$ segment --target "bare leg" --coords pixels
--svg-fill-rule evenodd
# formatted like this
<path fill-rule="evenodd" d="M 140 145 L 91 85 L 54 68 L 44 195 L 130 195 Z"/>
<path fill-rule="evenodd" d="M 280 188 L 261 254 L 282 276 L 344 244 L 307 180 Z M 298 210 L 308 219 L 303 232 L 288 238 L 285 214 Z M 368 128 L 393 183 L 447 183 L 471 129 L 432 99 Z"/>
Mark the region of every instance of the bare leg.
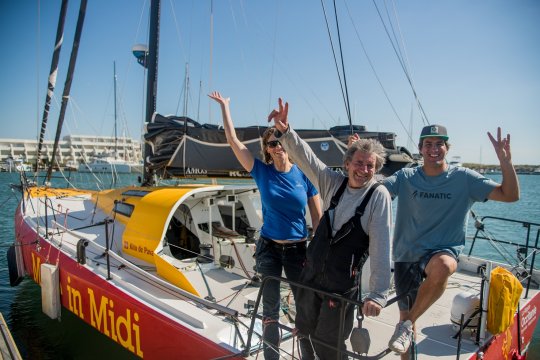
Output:
<path fill-rule="evenodd" d="M 445 253 L 437 253 L 429 261 L 426 267 L 425 272 L 427 276 L 418 289 L 418 293 L 415 302 L 409 311 L 400 311 L 400 320 L 410 320 L 413 324 L 413 329 L 415 336 L 416 333 L 414 325 L 416 320 L 432 305 L 441 297 L 445 290 L 450 276 L 457 270 L 457 263 L 455 258 Z M 402 360 L 407 360 L 409 357 L 409 353 L 400 355 Z"/>

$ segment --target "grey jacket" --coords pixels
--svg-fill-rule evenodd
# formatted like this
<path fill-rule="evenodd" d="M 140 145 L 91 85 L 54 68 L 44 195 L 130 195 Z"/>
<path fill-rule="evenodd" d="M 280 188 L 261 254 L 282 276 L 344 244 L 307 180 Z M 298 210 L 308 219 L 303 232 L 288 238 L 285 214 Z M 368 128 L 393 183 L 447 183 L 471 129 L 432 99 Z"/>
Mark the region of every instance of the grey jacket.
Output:
<path fill-rule="evenodd" d="M 391 276 L 391 226 L 392 222 L 391 199 L 389 192 L 384 186 L 379 186 L 373 194 L 361 219 L 361 224 L 364 231 L 370 238 L 369 251 L 369 263 L 371 272 L 369 280 L 369 291 L 366 297 L 385 307 L 387 299 Z M 280 136 L 279 140 L 290 157 L 305 174 L 319 191 L 323 204 L 323 210 L 328 209 L 332 197 L 342 183 L 345 175 L 329 168 L 317 158 L 307 143 L 300 138 L 296 132 L 289 127 L 288 131 Z M 374 178 L 365 187 L 358 189 L 351 188 L 347 186 L 334 212 L 334 217 L 332 227 L 333 235 L 337 232 L 345 222 L 351 218 L 370 187 L 376 182 Z M 366 289 L 362 289 L 364 293 Z"/>

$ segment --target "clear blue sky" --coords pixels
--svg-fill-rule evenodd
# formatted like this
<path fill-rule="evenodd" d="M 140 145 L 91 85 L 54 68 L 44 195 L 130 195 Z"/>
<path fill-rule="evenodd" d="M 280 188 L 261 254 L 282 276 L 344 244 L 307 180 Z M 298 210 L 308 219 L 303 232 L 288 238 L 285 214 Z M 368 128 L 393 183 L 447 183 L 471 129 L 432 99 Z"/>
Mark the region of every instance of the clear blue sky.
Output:
<path fill-rule="evenodd" d="M 265 125 L 267 115 L 281 96 L 290 103 L 290 122 L 294 128 L 323 128 L 348 123 L 320 1 L 312 0 L 276 1 L 214 0 L 212 23 L 210 0 L 163 0 L 157 110 L 164 114 L 183 114 L 185 68 L 188 63 L 190 84 L 188 115 L 203 123 L 221 123 L 219 108 L 205 96 L 214 88 L 231 97 L 232 118 L 237 126 Z M 500 126 L 512 136 L 514 164 L 540 164 L 540 1 L 532 0 L 406 0 L 388 2 L 396 37 L 403 39 L 405 53 L 416 91 L 430 123 L 441 123 L 448 127 L 452 146 L 449 157 L 459 155 L 464 162 L 498 163 L 486 134 Z M 119 107 L 119 131 L 140 138 L 143 119 L 143 70 L 131 54 L 132 44 L 147 43 L 148 0 L 90 0 L 88 6 L 63 134 L 113 135 L 113 60 L 117 67 Z M 354 123 L 366 125 L 369 130 L 390 131 L 398 133 L 398 145 L 412 147 L 406 132 L 412 127 L 413 145 L 423 125 L 410 88 L 372 1 L 336 0 L 348 87 Z M 1 138 L 36 138 L 42 114 L 61 0 L 15 1 L 1 0 L 0 5 L 0 42 L 4 50 L 0 72 L 3 88 L 0 104 Z M 80 1 L 70 0 L 55 95 L 46 138 L 53 140 Z M 359 37 L 363 43 L 392 106 L 388 102 L 364 54 Z M 336 44 L 333 4 L 326 0 L 326 9 Z M 383 1 L 375 0 L 385 20 L 388 14 Z"/>

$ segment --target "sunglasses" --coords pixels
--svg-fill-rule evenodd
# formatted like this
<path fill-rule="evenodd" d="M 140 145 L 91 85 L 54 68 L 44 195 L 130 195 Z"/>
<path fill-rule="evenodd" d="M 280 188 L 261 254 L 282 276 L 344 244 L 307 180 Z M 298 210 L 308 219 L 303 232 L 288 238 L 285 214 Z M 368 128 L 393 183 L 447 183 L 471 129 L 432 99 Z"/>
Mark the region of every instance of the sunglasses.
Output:
<path fill-rule="evenodd" d="M 277 145 L 281 145 L 282 144 L 278 141 L 280 140 L 272 140 L 267 142 L 267 146 L 271 148 L 275 148 Z"/>

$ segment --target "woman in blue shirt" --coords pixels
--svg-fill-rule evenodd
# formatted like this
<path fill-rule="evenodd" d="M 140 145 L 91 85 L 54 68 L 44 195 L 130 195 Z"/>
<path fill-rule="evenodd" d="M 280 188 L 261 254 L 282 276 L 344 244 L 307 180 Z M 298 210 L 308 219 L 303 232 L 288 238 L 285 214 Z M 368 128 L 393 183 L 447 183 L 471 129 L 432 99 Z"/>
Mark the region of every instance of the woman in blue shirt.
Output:
<path fill-rule="evenodd" d="M 283 270 L 288 279 L 298 282 L 305 261 L 308 232 L 305 217 L 307 204 L 310 213 L 313 229 L 316 229 L 322 214 L 319 194 L 314 186 L 295 164 L 291 162 L 287 153 L 275 136 L 275 128 L 268 128 L 262 136 L 264 161 L 254 158 L 246 146 L 238 139 L 231 119 L 229 105 L 230 99 L 222 97 L 219 92 L 213 92 L 208 96 L 219 103 L 221 107 L 226 138 L 239 162 L 251 175 L 258 186 L 261 198 L 263 217 L 263 225 L 260 232 L 260 238 L 257 244 L 256 257 L 257 272 L 265 276 L 281 276 Z M 266 360 L 279 359 L 279 329 L 278 324 L 280 304 L 280 284 L 275 281 L 269 281 L 263 290 L 263 327 L 264 355 Z M 297 292 L 293 286 L 293 296 Z"/>

